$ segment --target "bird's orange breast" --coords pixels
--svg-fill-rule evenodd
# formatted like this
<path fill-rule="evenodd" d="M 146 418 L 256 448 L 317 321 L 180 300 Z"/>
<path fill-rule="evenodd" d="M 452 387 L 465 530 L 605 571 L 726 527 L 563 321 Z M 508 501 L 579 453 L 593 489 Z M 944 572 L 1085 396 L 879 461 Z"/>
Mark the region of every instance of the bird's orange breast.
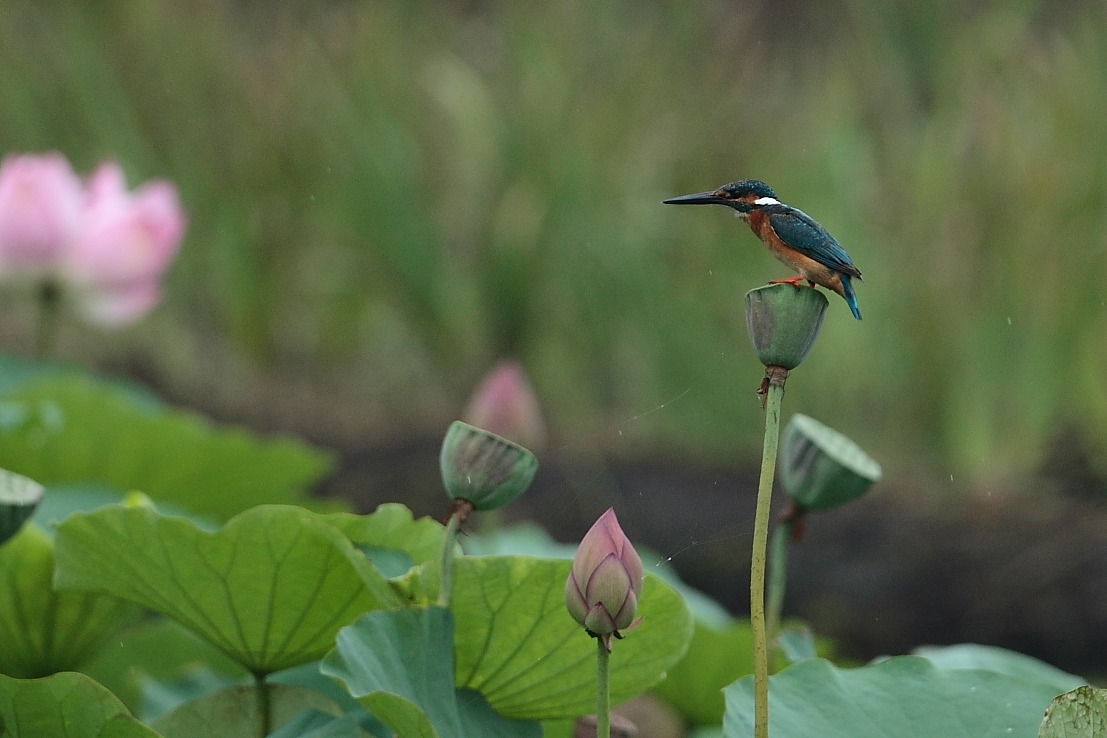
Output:
<path fill-rule="evenodd" d="M 798 252 L 785 244 L 771 227 L 769 216 L 760 211 L 755 210 L 749 214 L 748 221 L 751 229 L 767 246 L 777 259 L 799 270 L 800 264 L 796 257 L 802 257 Z"/>
<path fill-rule="evenodd" d="M 766 245 L 778 260 L 791 267 L 812 282 L 819 284 L 844 296 L 844 290 L 841 283 L 841 276 L 838 272 L 792 248 L 782 241 L 771 226 L 769 216 L 759 211 L 752 211 L 748 217 L 748 223 L 753 231 Z"/>

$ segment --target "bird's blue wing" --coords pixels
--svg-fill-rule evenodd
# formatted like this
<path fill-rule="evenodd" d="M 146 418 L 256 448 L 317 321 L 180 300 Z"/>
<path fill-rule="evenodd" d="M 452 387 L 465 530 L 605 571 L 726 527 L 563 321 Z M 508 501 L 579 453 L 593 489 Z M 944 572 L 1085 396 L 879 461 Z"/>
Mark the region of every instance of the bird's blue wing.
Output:
<path fill-rule="evenodd" d="M 813 219 L 798 209 L 783 205 L 769 205 L 764 210 L 769 217 L 770 225 L 782 241 L 790 247 L 822 264 L 842 273 L 860 278 L 860 274 L 843 248 L 832 236 Z"/>

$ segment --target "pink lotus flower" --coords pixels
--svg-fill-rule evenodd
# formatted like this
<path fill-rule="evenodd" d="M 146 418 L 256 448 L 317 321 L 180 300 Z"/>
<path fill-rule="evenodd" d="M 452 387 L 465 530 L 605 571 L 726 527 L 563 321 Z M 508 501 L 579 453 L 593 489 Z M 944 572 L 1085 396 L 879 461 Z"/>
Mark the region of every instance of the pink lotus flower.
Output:
<path fill-rule="evenodd" d="M 117 163 L 107 161 L 89 177 L 81 227 L 71 249 L 65 254 L 64 271 L 67 280 L 75 286 L 78 305 L 88 318 L 96 322 L 117 325 L 133 321 L 148 312 L 160 300 L 160 279 L 177 254 L 185 225 L 185 217 L 180 207 L 175 189 L 169 182 L 153 181 L 145 184 L 132 193 L 127 190 L 123 172 Z"/>
<path fill-rule="evenodd" d="M 79 296 L 79 307 L 86 318 L 91 322 L 110 327 L 121 326 L 133 322 L 149 312 L 160 302 L 162 294 L 160 283 L 156 280 L 118 288 L 102 288 L 85 292 Z"/>
<path fill-rule="evenodd" d="M 592 636 L 600 638 L 610 653 L 612 636 L 622 638 L 620 631 L 636 625 L 635 614 L 644 579 L 643 565 L 640 558 L 621 528 L 613 509 L 608 509 L 593 525 L 581 541 L 565 586 L 565 600 L 568 611 Z"/>
<path fill-rule="evenodd" d="M 545 430 L 535 393 L 521 365 L 516 360 L 502 360 L 489 372 L 477 387 L 462 418 L 470 424 L 520 444 L 533 451 L 540 450 L 544 442 Z"/>
<path fill-rule="evenodd" d="M 71 245 L 80 225 L 82 201 L 81 183 L 66 159 L 56 152 L 40 155 L 7 156 L 0 165 L 0 274 L 26 278 L 42 278 L 50 275 L 61 257 Z"/>

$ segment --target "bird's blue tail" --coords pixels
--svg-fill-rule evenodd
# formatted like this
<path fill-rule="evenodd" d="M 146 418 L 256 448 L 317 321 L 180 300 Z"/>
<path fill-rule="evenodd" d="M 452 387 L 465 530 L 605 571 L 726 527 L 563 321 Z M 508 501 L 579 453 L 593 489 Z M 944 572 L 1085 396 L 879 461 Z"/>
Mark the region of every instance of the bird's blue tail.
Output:
<path fill-rule="evenodd" d="M 843 289 L 845 299 L 854 317 L 858 320 L 862 319 L 851 283 L 850 276 L 842 274 L 841 278 L 841 282 Z"/>

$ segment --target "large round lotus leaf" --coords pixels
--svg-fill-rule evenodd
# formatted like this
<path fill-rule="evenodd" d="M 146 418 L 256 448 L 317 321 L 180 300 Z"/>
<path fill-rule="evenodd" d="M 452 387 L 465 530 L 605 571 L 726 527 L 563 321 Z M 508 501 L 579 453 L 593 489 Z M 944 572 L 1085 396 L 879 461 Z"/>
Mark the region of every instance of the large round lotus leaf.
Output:
<path fill-rule="evenodd" d="M 520 556 L 464 557 L 456 561 L 452 609 L 456 622 L 456 683 L 480 691 L 497 711 L 508 717 L 539 720 L 577 716 L 595 711 L 596 644 L 565 610 L 564 589 L 572 562 Z M 637 627 L 623 632 L 624 639 L 614 641 L 610 664 L 610 691 L 613 704 L 637 695 L 659 681 L 686 651 L 694 630 L 691 614 L 679 594 L 658 577 L 647 573 L 636 613 L 642 618 Z"/>
<path fill-rule="evenodd" d="M 260 506 L 239 514 L 214 533 L 204 532 L 188 519 L 162 515 L 147 506 L 111 506 L 86 514 L 74 514 L 58 527 L 56 538 L 57 573 L 56 584 L 59 588 L 101 592 L 115 595 L 176 619 L 254 673 L 269 673 L 320 658 L 331 646 L 337 630 L 368 610 L 398 606 L 401 602 L 383 577 L 340 531 L 313 513 L 293 506 Z"/>
<path fill-rule="evenodd" d="M 106 689 L 85 675 L 72 672 L 63 672 L 42 678 L 25 680 L 0 676 L 0 736 L 18 738 L 158 738 L 160 734 L 133 718 L 120 701 Z"/>
<path fill-rule="evenodd" d="M 473 691 L 456 687 L 451 656 L 454 650 L 453 620 L 449 611 L 435 607 L 370 612 L 339 632 L 335 649 L 322 661 L 321 671 L 345 684 L 351 695 L 371 713 L 404 738 L 452 738 L 456 736 L 481 736 L 487 738 L 537 738 L 542 732 L 538 723 L 506 719 L 490 708 L 483 696 Z"/>
<path fill-rule="evenodd" d="M 1003 673 L 1030 681 L 1043 681 L 1054 685 L 1059 693 L 1088 683 L 1084 678 L 1063 671 L 1031 656 L 999 647 L 969 643 L 944 646 L 926 646 L 915 649 L 913 654 L 927 659 L 940 669 L 981 669 Z"/>
<path fill-rule="evenodd" d="M 223 738 L 227 736 L 257 736 L 260 719 L 258 712 L 258 694 L 254 685 L 227 687 L 186 702 L 152 723 L 165 738 Z M 336 716 L 341 714 L 337 706 L 323 694 L 304 687 L 281 684 L 269 684 L 270 730 L 281 727 L 304 710 L 313 709 Z"/>
<path fill-rule="evenodd" d="M 0 673 L 23 678 L 42 677 L 58 671 L 74 670 L 86 663 L 108 637 L 129 621 L 136 610 L 132 605 L 110 596 L 87 592 L 55 591 L 53 584 L 55 561 L 53 543 L 49 535 L 34 523 L 29 523 L 0 549 Z"/>
<path fill-rule="evenodd" d="M 195 413 L 173 409 L 109 383 L 86 376 L 69 374 L 48 376 L 23 383 L 0 396 L 0 457 L 15 471 L 47 485 L 100 484 L 120 492 L 138 488 L 152 497 L 221 520 L 260 503 L 295 501 L 322 507 L 303 493 L 333 467 L 331 455 L 288 438 L 265 439 L 241 429 L 218 427 Z"/>
<path fill-rule="evenodd" d="M 820 658 L 797 663 L 769 678 L 769 732 L 772 738 L 940 738 L 1035 738 L 1045 708 L 1058 693 L 1055 681 L 1024 677 L 982 669 L 940 669 L 924 657 L 900 656 L 860 668 L 842 669 Z M 754 722 L 752 677 L 745 677 L 725 689 L 724 735 L 728 738 L 747 738 L 752 735 Z"/>
<path fill-rule="evenodd" d="M 1095 689 L 1089 686 L 1081 686 L 1054 699 L 1047 709 L 1039 730 L 1039 738 L 1100 738 L 1107 734 L 1107 689 Z"/>

